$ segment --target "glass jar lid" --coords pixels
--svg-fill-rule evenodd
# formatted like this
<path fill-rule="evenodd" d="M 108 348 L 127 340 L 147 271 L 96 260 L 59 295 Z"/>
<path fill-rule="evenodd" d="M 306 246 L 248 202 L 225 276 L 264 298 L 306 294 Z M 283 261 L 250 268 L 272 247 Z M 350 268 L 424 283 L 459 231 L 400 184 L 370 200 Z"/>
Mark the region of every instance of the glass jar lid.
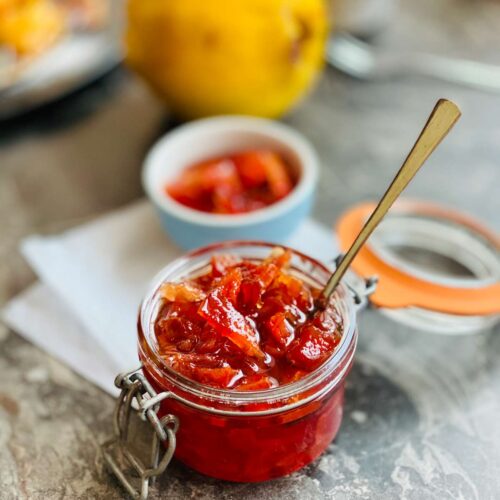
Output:
<path fill-rule="evenodd" d="M 377 288 L 370 298 L 371 303 L 380 308 L 383 313 L 396 320 L 424 330 L 442 333 L 455 334 L 477 332 L 496 323 L 500 318 L 500 241 L 497 236 L 470 217 L 433 204 L 413 201 L 403 201 L 396 204 L 351 265 L 353 269 L 361 277 L 376 276 L 380 279 Z M 375 207 L 371 202 L 354 207 L 341 216 L 336 226 L 342 252 L 347 249 Z"/>

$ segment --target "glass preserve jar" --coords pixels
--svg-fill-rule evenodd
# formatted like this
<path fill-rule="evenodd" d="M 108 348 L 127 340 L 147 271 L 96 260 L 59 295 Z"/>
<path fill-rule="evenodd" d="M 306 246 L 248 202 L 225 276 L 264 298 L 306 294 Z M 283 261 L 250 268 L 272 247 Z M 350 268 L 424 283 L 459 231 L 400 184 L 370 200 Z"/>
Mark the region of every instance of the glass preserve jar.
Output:
<path fill-rule="evenodd" d="M 274 245 L 264 243 L 243 243 L 235 242 L 215 245 L 198 250 L 171 263 L 156 278 L 151 291 L 143 302 L 138 323 L 139 339 L 139 354 L 145 376 L 157 392 L 169 391 L 172 395 L 161 403 L 159 418 L 167 413 L 177 416 L 180 424 L 177 436 L 176 457 L 190 467 L 204 474 L 220 479 L 243 482 L 262 481 L 286 475 L 308 464 L 324 451 L 338 431 L 342 417 L 345 378 L 352 364 L 357 336 L 354 302 L 349 291 L 340 287 L 337 293 L 336 303 L 343 320 L 344 334 L 340 345 L 328 361 L 318 369 L 296 382 L 275 388 L 250 392 L 216 389 L 190 380 L 173 371 L 157 353 L 154 324 L 161 301 L 159 288 L 162 282 L 183 280 L 207 272 L 212 254 L 228 252 L 253 261 L 264 260 Z M 318 262 L 294 250 L 289 273 L 318 288 L 323 287 L 330 274 L 329 270 Z"/>
<path fill-rule="evenodd" d="M 175 457 L 186 465 L 203 474 L 223 480 L 242 482 L 256 482 L 284 476 L 305 466 L 319 456 L 329 445 L 339 430 L 343 415 L 345 381 L 353 362 L 358 334 L 356 322 L 357 305 L 353 291 L 343 284 L 336 289 L 334 300 L 343 323 L 343 336 L 334 353 L 324 364 L 298 381 L 270 389 L 244 392 L 210 387 L 191 380 L 172 370 L 159 354 L 153 326 L 161 305 L 160 285 L 164 282 L 182 280 L 203 274 L 209 270 L 211 255 L 218 253 L 231 253 L 255 262 L 263 260 L 275 245 L 257 242 L 225 242 L 200 249 L 176 260 L 164 268 L 155 279 L 141 306 L 138 322 L 139 350 L 142 372 L 134 372 L 116 380 L 122 388 L 123 410 L 134 398 L 146 418 L 165 424 L 175 445 Z M 332 272 L 323 264 L 291 248 L 292 256 L 289 272 L 314 287 L 322 288 Z M 138 379 L 148 390 L 137 398 L 129 391 L 139 384 Z M 124 418 L 117 409 L 116 426 L 124 425 Z M 170 455 L 174 453 L 172 444 L 165 439 Z M 117 466 L 108 455 L 108 461 L 116 473 Z M 121 443 L 125 443 L 127 430 L 123 431 Z M 153 409 L 155 415 L 152 419 L 147 413 Z M 138 468 L 139 476 L 145 471 Z"/>

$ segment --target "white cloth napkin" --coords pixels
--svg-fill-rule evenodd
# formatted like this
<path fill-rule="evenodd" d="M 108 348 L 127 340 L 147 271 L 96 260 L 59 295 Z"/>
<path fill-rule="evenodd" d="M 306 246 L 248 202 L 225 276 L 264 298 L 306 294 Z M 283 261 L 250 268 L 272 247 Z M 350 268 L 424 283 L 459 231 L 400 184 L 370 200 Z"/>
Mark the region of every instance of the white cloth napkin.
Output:
<path fill-rule="evenodd" d="M 155 274 L 170 261 L 183 253 L 165 235 L 150 205 L 144 200 L 56 236 L 30 236 L 21 243 L 21 252 L 41 280 L 8 303 L 3 312 L 3 318 L 10 327 L 35 344 L 66 363 L 78 373 L 111 394 L 117 393 L 112 383 L 116 374 L 136 367 L 138 363 L 136 341 L 136 324 L 139 304 Z M 321 260 L 328 261 L 337 255 L 337 245 L 332 231 L 311 220 L 306 220 L 287 243 L 291 246 Z"/>

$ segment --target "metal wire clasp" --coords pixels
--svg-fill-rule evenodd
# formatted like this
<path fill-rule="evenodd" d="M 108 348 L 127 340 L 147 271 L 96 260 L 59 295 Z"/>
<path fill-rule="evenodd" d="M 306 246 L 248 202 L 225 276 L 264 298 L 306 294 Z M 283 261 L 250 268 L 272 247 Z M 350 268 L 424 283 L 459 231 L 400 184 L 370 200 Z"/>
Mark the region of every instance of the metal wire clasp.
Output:
<path fill-rule="evenodd" d="M 176 434 L 179 424 L 177 417 L 169 414 L 158 418 L 159 403 L 170 396 L 169 392 L 157 393 L 145 377 L 140 368 L 128 373 L 118 375 L 115 380 L 115 385 L 122 390 L 115 407 L 114 418 L 114 436 L 101 445 L 105 461 L 119 481 L 134 499 L 147 500 L 150 484 L 154 483 L 156 478 L 165 471 L 173 456 L 176 445 Z M 150 462 L 148 467 L 134 454 L 130 445 L 129 437 L 130 417 L 133 408 L 142 420 L 149 421 L 154 430 Z M 133 477 L 137 477 L 140 484 L 140 489 L 135 487 L 132 482 Z M 165 451 L 161 454 L 162 444 Z"/>
<path fill-rule="evenodd" d="M 376 289 L 378 281 L 378 277 L 374 276 L 364 279 L 348 271 L 345 278 L 345 282 L 352 295 L 357 311 L 363 309 L 368 305 L 370 296 Z M 336 268 L 339 264 L 343 257 L 343 254 L 339 254 L 333 262 L 333 263 Z"/>

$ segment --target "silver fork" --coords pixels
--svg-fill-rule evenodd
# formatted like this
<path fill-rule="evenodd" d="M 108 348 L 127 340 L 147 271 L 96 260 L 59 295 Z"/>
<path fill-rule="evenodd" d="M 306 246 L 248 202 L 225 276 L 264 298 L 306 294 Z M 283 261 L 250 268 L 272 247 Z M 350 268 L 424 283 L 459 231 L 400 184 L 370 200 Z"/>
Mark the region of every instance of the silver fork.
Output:
<path fill-rule="evenodd" d="M 453 83 L 476 88 L 481 90 L 500 91 L 500 66 L 463 59 L 456 59 L 425 53 L 393 50 L 374 46 L 345 33 L 340 33 L 330 38 L 327 45 L 326 58 L 328 63 L 334 67 L 355 78 L 370 80 L 379 80 L 398 76 L 421 75 Z"/>

